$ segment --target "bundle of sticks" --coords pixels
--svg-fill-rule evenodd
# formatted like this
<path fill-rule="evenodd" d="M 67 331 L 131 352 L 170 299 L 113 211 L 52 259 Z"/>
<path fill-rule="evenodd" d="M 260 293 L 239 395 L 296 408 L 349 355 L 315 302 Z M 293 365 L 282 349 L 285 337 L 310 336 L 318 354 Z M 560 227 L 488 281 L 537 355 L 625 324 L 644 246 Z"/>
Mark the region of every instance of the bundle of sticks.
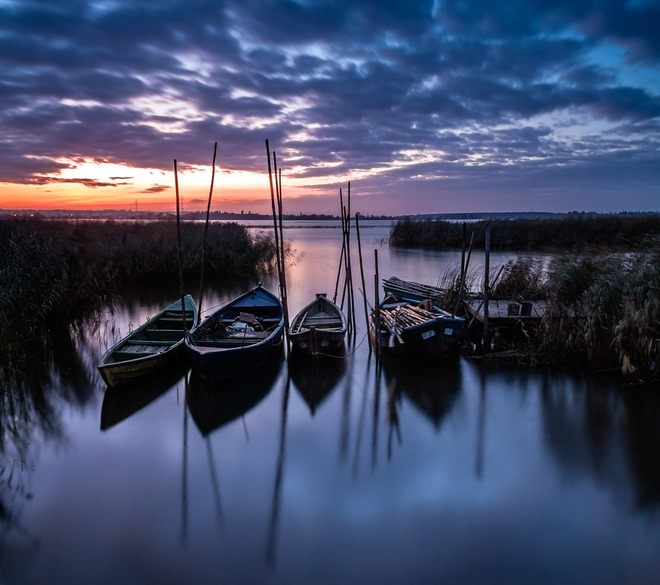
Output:
<path fill-rule="evenodd" d="M 432 319 L 438 318 L 438 315 L 422 308 L 412 305 L 404 305 L 389 309 L 380 309 L 380 315 L 381 323 L 386 328 L 394 328 L 400 330 L 405 328 L 423 323 Z"/>

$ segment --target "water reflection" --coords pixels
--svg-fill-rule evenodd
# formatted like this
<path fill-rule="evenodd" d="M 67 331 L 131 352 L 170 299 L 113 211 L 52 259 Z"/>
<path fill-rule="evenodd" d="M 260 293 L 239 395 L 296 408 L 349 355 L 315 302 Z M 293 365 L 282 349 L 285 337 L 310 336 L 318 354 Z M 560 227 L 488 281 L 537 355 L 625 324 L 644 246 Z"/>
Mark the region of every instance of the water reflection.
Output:
<path fill-rule="evenodd" d="M 563 476 L 573 481 L 585 476 L 592 477 L 595 482 L 610 489 L 622 505 L 635 509 L 660 508 L 660 394 L 657 389 L 621 389 L 602 380 L 585 380 L 578 384 L 570 378 L 548 374 L 544 376 L 542 390 L 542 418 L 544 439 Z M 629 488 L 632 483 L 632 493 Z"/>
<path fill-rule="evenodd" d="M 648 509 L 655 509 L 656 513 L 660 505 L 660 388 L 655 387 L 644 389 L 638 389 L 632 388 L 625 392 L 623 399 L 625 417 L 623 423 L 623 436 L 628 454 L 627 458 L 631 474 L 637 487 L 633 504 L 635 508 L 641 511 Z"/>
<path fill-rule="evenodd" d="M 31 563 L 38 552 L 39 538 L 23 518 L 23 514 L 34 497 L 32 483 L 42 445 L 48 443 L 60 445 L 67 442 L 67 430 L 62 418 L 63 405 L 84 408 L 93 402 L 95 388 L 93 377 L 85 366 L 83 358 L 84 335 L 79 330 L 65 327 L 55 327 L 41 338 L 28 340 L 24 349 L 25 360 L 0 367 L 0 577 L 15 573 Z"/>
<path fill-rule="evenodd" d="M 106 430 L 131 416 L 148 405 L 161 396 L 180 381 L 188 370 L 188 365 L 175 364 L 171 367 L 157 373 L 150 378 L 137 381 L 133 383 L 118 387 L 106 387 L 101 410 L 101 421 L 100 426 L 101 430 Z"/>
<path fill-rule="evenodd" d="M 428 419 L 437 432 L 440 428 L 443 420 L 454 404 L 461 388 L 461 370 L 458 362 L 451 362 L 439 364 L 416 362 L 412 368 L 410 363 L 395 356 L 388 356 L 382 363 L 387 383 L 389 393 L 395 396 L 405 395 Z"/>
<path fill-rule="evenodd" d="M 309 408 L 312 417 L 321 403 L 335 390 L 345 373 L 347 360 L 345 356 L 314 359 L 299 353 L 294 353 L 291 357 L 289 363 L 289 369 L 294 385 Z"/>
<path fill-rule="evenodd" d="M 275 381 L 278 377 L 283 363 L 283 353 L 277 351 L 267 362 L 260 367 L 239 378 L 225 379 L 213 384 L 209 384 L 193 372 L 190 377 L 190 382 L 186 397 L 186 402 L 191 416 L 202 436 L 206 436 L 232 421 L 244 415 L 262 401 L 271 390 Z"/>
<path fill-rule="evenodd" d="M 554 462 L 559 476 L 570 485 L 586 480 L 610 492 L 619 506 L 632 510 L 660 510 L 660 387 L 623 387 L 609 376 L 577 377 L 561 373 L 545 372 L 532 372 L 503 365 L 473 362 L 469 362 L 469 367 L 476 375 L 478 383 L 476 470 L 478 478 L 483 476 L 487 447 L 485 438 L 496 431 L 488 431 L 495 394 L 503 391 L 519 402 L 521 410 L 531 414 L 533 405 L 537 405 L 540 440 L 550 460 Z"/>
<path fill-rule="evenodd" d="M 282 487 L 284 474 L 285 450 L 286 439 L 287 417 L 291 380 L 291 376 L 287 375 L 282 398 L 277 459 L 271 506 L 270 517 L 268 528 L 266 546 L 265 560 L 268 567 L 273 568 L 276 562 L 278 530 L 281 513 L 282 499 Z"/>

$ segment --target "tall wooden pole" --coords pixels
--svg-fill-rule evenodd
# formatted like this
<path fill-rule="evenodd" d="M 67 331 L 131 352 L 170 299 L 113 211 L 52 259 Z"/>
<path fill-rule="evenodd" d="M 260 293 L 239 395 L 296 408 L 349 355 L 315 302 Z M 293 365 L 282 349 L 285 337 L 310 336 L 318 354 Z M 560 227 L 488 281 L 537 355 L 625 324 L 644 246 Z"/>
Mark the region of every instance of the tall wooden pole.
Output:
<path fill-rule="evenodd" d="M 455 306 L 454 311 L 454 315 L 458 314 L 464 291 L 466 277 L 470 261 L 473 243 L 474 233 L 472 231 L 467 254 L 467 259 L 462 259 L 461 278 Z M 463 250 L 463 256 L 465 253 Z"/>
<path fill-rule="evenodd" d="M 372 351 L 372 342 L 371 338 L 368 334 L 368 327 L 369 323 L 368 312 L 368 305 L 365 281 L 364 273 L 362 252 L 361 245 L 359 227 L 359 213 L 356 213 L 355 220 L 356 231 L 361 279 L 365 318 L 365 322 L 367 329 L 367 335 L 370 354 Z"/>
<path fill-rule="evenodd" d="M 346 246 L 345 235 L 345 222 L 343 200 L 342 190 L 341 187 L 339 191 L 340 205 L 341 226 L 342 238 L 342 245 L 340 254 L 339 263 L 333 298 L 333 302 L 337 304 L 337 298 L 342 267 L 344 264 L 344 257 L 346 251 L 345 246 Z"/>
<path fill-rule="evenodd" d="M 273 154 L 278 181 L 277 184 L 278 210 L 280 251 L 281 263 L 281 290 L 285 324 L 285 330 L 288 342 L 289 325 L 288 302 L 288 295 L 286 279 L 285 256 L 284 248 L 283 227 L 282 181 L 281 169 L 277 169 L 276 163 L 275 152 Z"/>
<path fill-rule="evenodd" d="M 380 285 L 378 261 L 378 250 L 374 249 L 375 272 L 374 277 L 374 292 L 375 296 L 374 317 L 375 331 L 376 359 L 378 360 L 380 356 L 380 348 L 381 344 L 380 333 L 380 310 L 379 287 Z"/>
<path fill-rule="evenodd" d="M 178 178 L 177 164 L 177 160 L 174 158 L 174 174 L 175 182 L 176 204 L 177 226 L 178 254 L 180 291 L 181 303 L 182 329 L 185 336 L 187 329 L 185 314 L 184 283 L 183 280 L 183 269 L 182 248 L 180 219 L 180 204 Z"/>
<path fill-rule="evenodd" d="M 354 291 L 352 279 L 352 263 L 350 243 L 351 215 L 351 185 L 348 181 L 347 194 L 346 230 L 346 247 L 347 269 L 346 273 L 348 282 L 348 306 L 351 317 L 353 340 L 356 338 L 355 315 L 355 304 Z"/>
<path fill-rule="evenodd" d="M 200 284 L 198 306 L 198 311 L 201 316 L 202 309 L 203 292 L 204 278 L 205 256 L 205 250 L 208 230 L 212 197 L 214 182 L 215 167 L 217 150 L 217 142 L 215 142 L 212 163 L 212 170 L 210 187 L 207 206 L 204 232 L 202 244 L 201 255 L 200 280 Z"/>
<path fill-rule="evenodd" d="M 484 286 L 484 318 L 483 327 L 484 329 L 483 334 L 484 340 L 487 344 L 489 333 L 489 298 L 490 288 L 489 281 L 490 259 L 491 222 L 487 222 L 486 227 L 485 250 L 485 263 Z"/>
<path fill-rule="evenodd" d="M 271 158 L 268 138 L 265 142 L 266 146 L 267 160 L 271 198 L 271 203 L 274 227 L 274 231 L 278 277 L 281 273 L 281 266 L 282 262 L 280 256 L 279 236 L 277 220 L 276 199 L 274 185 L 272 175 Z"/>

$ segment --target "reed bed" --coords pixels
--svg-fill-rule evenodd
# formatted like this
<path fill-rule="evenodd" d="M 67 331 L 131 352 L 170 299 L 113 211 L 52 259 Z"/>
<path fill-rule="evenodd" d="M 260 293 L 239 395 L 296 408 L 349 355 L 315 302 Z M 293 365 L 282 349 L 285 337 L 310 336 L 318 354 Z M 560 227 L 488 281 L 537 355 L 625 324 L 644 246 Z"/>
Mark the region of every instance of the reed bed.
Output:
<path fill-rule="evenodd" d="M 549 296 L 549 282 L 548 261 L 543 258 L 525 256 L 509 262 L 499 269 L 493 270 L 489 280 L 492 284 L 490 294 L 491 299 L 517 300 L 519 301 L 545 299 Z"/>
<path fill-rule="evenodd" d="M 0 295 L 2 299 L 0 310 L 0 346 L 3 358 L 10 361 L 25 352 L 30 340 L 40 341 L 48 329 L 58 324 L 68 325 L 97 309 L 102 299 L 111 299 L 128 285 L 147 281 L 151 283 L 179 281 L 179 257 L 175 223 L 171 221 L 141 222 L 88 222 L 10 219 L 0 221 Z M 227 278 L 250 278 L 273 269 L 275 254 L 274 244 L 269 237 L 251 237 L 245 227 L 235 223 L 210 225 L 206 239 L 205 272 L 208 280 Z M 198 286 L 201 269 L 201 247 L 204 225 L 199 223 L 184 223 L 182 227 L 181 249 L 184 278 Z"/>
<path fill-rule="evenodd" d="M 525 256 L 489 272 L 489 295 L 491 299 L 518 300 L 546 300 L 548 304 L 540 326 L 533 330 L 524 330 L 523 345 L 515 347 L 515 354 L 523 363 L 593 372 L 620 369 L 625 374 L 646 380 L 658 380 L 658 365 L 660 361 L 660 214 L 590 216 L 576 214 L 559 219 L 528 219 L 483 221 L 469 224 L 475 248 L 483 247 L 487 224 L 492 228 L 491 249 L 545 252 L 564 252 L 563 256 L 541 257 Z M 465 226 L 444 221 L 403 219 L 396 223 L 390 234 L 390 245 L 430 248 L 460 248 L 465 245 Z M 464 287 L 455 272 L 443 276 L 445 295 L 443 307 L 449 310 L 463 297 L 480 297 L 483 286 L 478 277 L 468 276 Z M 475 330 L 467 333 L 474 338 Z"/>
<path fill-rule="evenodd" d="M 536 281 L 539 272 L 530 272 L 532 284 L 538 285 L 538 298 L 547 298 L 548 304 L 539 328 L 526 349 L 526 360 L 531 364 L 594 372 L 621 369 L 621 373 L 648 381 L 658 379 L 658 364 L 660 360 L 660 240 L 646 249 L 634 253 L 556 258 L 547 269 L 547 276 Z"/>

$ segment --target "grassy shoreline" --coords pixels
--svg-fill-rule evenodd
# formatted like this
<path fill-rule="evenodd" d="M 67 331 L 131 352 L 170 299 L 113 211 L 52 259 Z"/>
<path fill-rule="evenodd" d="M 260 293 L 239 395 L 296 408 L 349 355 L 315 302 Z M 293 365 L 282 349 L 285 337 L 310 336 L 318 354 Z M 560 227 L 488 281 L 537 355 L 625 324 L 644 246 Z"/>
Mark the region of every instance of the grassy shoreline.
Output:
<path fill-rule="evenodd" d="M 24 355 L 31 341 L 37 341 L 46 334 L 48 328 L 67 326 L 95 310 L 103 299 L 111 299 L 129 284 L 145 282 L 154 283 L 179 280 L 179 255 L 176 221 L 141 222 L 41 220 L 6 219 L 0 221 L 0 296 L 3 301 L 0 310 L 0 346 L 3 358 L 10 361 Z M 206 282 L 222 278 L 251 278 L 272 270 L 275 259 L 274 243 L 267 237 L 250 236 L 246 227 L 235 223 L 209 225 L 204 256 Z M 204 224 L 184 222 L 181 226 L 181 250 L 184 279 L 199 283 Z"/>
<path fill-rule="evenodd" d="M 521 300 L 533 298 L 545 299 L 548 304 L 539 326 L 518 339 L 516 356 L 523 364 L 586 372 L 619 371 L 630 381 L 659 381 L 658 366 L 660 362 L 660 239 L 656 244 L 640 251 L 624 254 L 561 256 L 541 269 L 539 264 L 534 267 L 524 260 L 518 266 L 513 262 L 506 274 L 493 290 L 495 298 Z"/>

